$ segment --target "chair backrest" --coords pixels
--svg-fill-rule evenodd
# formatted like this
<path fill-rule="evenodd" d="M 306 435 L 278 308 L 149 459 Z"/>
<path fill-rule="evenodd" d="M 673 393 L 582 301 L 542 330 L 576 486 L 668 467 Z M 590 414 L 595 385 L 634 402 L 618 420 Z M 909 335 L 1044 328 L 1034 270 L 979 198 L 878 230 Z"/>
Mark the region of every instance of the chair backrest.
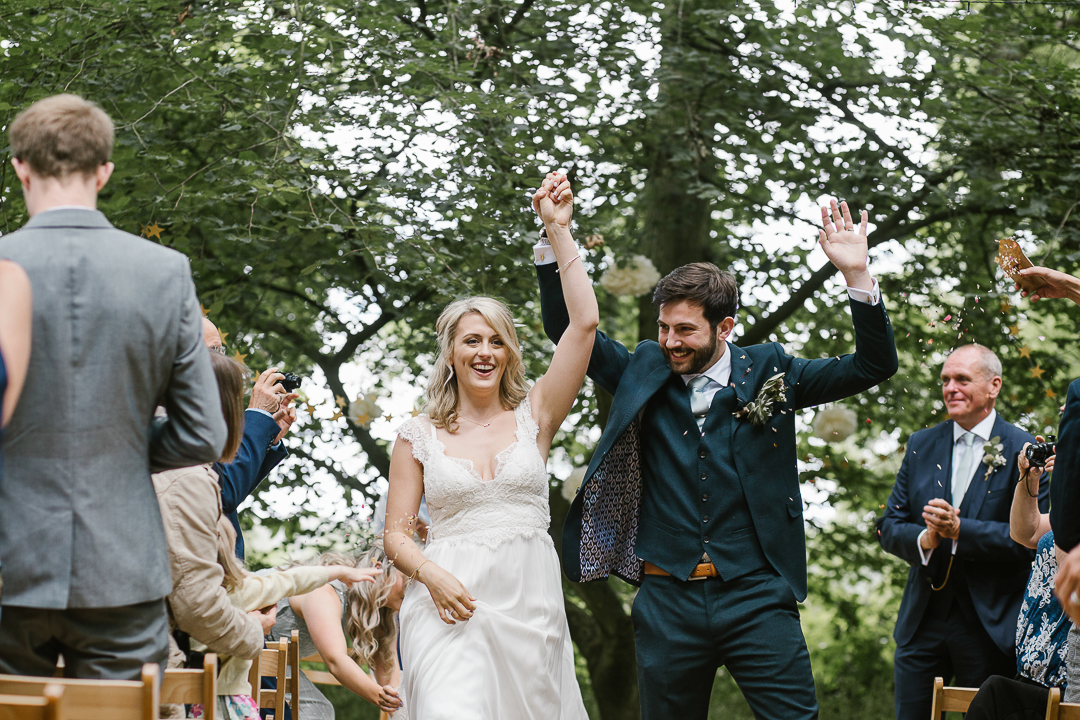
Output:
<path fill-rule="evenodd" d="M 300 666 L 299 649 L 300 645 L 299 640 L 299 630 L 292 630 L 290 642 L 288 649 L 288 655 L 289 677 L 288 681 L 289 703 L 293 720 L 299 720 L 299 686 Z"/>
<path fill-rule="evenodd" d="M 1061 692 L 1059 688 L 1051 688 L 1047 706 L 1046 720 L 1080 720 L 1080 704 L 1074 703 L 1065 703 L 1061 702 Z"/>
<path fill-rule="evenodd" d="M 977 688 L 945 687 L 943 679 L 939 677 L 934 680 L 934 687 L 931 720 L 941 720 L 944 712 L 966 712 L 971 702 L 978 690 Z"/>
<path fill-rule="evenodd" d="M 64 715 L 69 720 L 156 720 L 159 706 L 158 664 L 145 664 L 141 670 L 141 681 L 73 679 L 64 678 L 0 675 L 0 694 L 27 696 L 42 696 L 46 685 L 53 684 L 62 686 L 64 690 L 63 697 Z"/>
<path fill-rule="evenodd" d="M 339 685 L 341 684 L 331 673 L 324 671 L 304 669 L 304 672 L 312 682 L 316 684 Z M 326 665 L 321 655 L 317 654 L 302 658 L 306 662 L 321 663 Z M 390 715 L 386 712 L 380 710 L 379 720 L 390 720 Z"/>
<path fill-rule="evenodd" d="M 216 714 L 217 679 L 218 665 L 216 653 L 206 653 L 202 669 L 175 668 L 166 670 L 160 693 L 161 703 L 166 704 L 201 704 L 203 708 L 203 719 L 208 720 L 215 720 Z"/>
<path fill-rule="evenodd" d="M 274 708 L 274 718 L 278 720 L 284 717 L 284 699 L 286 692 L 286 670 L 288 663 L 288 638 L 276 641 L 268 642 L 257 658 L 253 660 L 249 678 L 252 689 L 252 696 L 259 708 Z M 274 677 L 276 681 L 276 689 L 264 689 L 260 687 L 262 677 Z"/>
<path fill-rule="evenodd" d="M 41 696 L 0 695 L 0 720 L 65 720 L 63 713 L 63 686 L 53 683 L 45 684 Z"/>

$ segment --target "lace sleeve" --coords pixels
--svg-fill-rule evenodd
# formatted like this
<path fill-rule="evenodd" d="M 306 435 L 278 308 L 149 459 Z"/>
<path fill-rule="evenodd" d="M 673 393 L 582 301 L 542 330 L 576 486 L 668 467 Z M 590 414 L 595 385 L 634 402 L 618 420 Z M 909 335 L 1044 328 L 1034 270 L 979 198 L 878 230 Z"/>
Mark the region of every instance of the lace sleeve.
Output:
<path fill-rule="evenodd" d="M 419 415 L 408 420 L 399 427 L 396 434 L 400 439 L 408 441 L 411 445 L 414 458 L 423 465 L 427 465 L 431 452 L 431 427 L 427 415 Z"/>

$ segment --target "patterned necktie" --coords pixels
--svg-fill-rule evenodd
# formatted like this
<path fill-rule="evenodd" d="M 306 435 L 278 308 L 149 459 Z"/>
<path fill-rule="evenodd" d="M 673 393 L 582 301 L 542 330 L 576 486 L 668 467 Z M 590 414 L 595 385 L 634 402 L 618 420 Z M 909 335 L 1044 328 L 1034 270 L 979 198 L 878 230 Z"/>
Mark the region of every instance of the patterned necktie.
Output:
<path fill-rule="evenodd" d="M 690 397 L 691 409 L 699 429 L 702 429 L 708 412 L 710 408 L 710 398 L 704 393 L 710 381 L 708 377 L 704 375 L 700 375 L 689 382 L 689 386 L 691 393 Z"/>
<path fill-rule="evenodd" d="M 952 490 L 952 505 L 957 508 L 961 505 L 973 472 L 972 462 L 974 458 L 973 446 L 976 436 L 970 432 L 966 432 L 959 440 L 964 446 L 956 471 L 953 475 Z"/>

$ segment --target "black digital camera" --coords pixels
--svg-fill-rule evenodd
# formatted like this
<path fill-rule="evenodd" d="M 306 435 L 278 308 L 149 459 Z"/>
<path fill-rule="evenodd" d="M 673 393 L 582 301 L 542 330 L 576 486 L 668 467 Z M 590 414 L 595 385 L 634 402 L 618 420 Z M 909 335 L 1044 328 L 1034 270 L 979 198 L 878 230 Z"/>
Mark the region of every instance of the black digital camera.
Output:
<path fill-rule="evenodd" d="M 283 388 L 287 393 L 291 393 L 299 387 L 302 380 L 301 376 L 291 373 L 284 373 L 284 377 L 279 381 Z"/>
<path fill-rule="evenodd" d="M 1056 452 L 1056 436 L 1048 435 L 1046 442 L 1032 444 L 1027 447 L 1025 454 L 1030 466 L 1036 468 L 1041 468 L 1045 467 L 1046 463 Z"/>

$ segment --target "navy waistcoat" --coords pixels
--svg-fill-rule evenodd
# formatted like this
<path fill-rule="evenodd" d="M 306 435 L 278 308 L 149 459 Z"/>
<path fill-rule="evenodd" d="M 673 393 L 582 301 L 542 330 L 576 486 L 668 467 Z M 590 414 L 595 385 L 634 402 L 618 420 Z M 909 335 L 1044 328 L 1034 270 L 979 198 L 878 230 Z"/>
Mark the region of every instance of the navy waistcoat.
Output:
<path fill-rule="evenodd" d="M 681 376 L 673 375 L 645 406 L 641 421 L 641 452 L 643 463 L 643 492 L 636 552 L 642 558 L 680 578 L 687 578 L 706 552 L 724 579 L 730 580 L 769 566 L 756 534 L 748 504 L 735 465 L 731 445 L 732 426 L 736 400 L 734 388 L 723 388 L 714 395 L 703 429 L 699 430 L 690 407 L 690 392 Z M 672 432 L 672 428 L 682 428 L 685 432 Z"/>

